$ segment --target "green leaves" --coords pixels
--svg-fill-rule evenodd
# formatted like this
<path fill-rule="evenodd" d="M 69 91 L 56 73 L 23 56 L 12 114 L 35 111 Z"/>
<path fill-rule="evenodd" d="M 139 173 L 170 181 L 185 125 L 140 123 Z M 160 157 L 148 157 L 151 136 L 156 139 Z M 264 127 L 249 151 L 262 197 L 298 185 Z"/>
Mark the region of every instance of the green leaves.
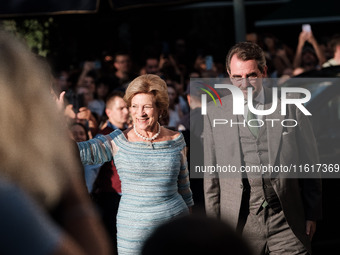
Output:
<path fill-rule="evenodd" d="M 46 57 L 49 52 L 49 30 L 53 22 L 53 18 L 51 17 L 40 19 L 35 19 L 13 20 L 4 20 L 1 22 L 4 30 L 14 33 L 17 36 L 24 38 L 30 49 L 36 53 L 41 56 Z"/>

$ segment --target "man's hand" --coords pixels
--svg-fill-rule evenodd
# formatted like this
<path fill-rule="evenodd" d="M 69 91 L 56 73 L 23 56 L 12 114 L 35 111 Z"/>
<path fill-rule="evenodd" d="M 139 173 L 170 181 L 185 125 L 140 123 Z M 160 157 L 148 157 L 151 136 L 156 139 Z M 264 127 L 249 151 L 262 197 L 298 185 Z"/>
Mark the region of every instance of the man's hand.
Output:
<path fill-rule="evenodd" d="M 81 107 L 79 110 L 79 111 L 76 116 L 78 120 L 79 119 L 85 120 L 89 121 L 91 117 L 91 111 L 86 107 Z"/>
<path fill-rule="evenodd" d="M 316 230 L 316 221 L 307 220 L 306 223 L 306 233 L 310 240 L 312 240 L 313 237 Z"/>

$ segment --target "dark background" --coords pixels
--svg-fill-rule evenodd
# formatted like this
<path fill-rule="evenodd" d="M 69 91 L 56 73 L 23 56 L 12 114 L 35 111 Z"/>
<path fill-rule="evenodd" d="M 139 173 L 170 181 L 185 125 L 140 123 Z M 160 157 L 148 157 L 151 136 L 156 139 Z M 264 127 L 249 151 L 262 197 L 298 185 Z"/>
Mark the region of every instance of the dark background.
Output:
<path fill-rule="evenodd" d="M 187 59 L 189 65 L 199 53 L 203 55 L 209 54 L 213 55 L 214 61 L 224 63 L 225 56 L 228 50 L 235 42 L 235 30 L 234 13 L 232 1 L 215 1 L 215 7 L 200 7 L 196 1 L 155 1 L 100 1 L 97 9 L 87 13 L 73 14 L 64 13 L 56 15 L 48 13 L 37 15 L 18 15 L 13 17 L 17 20 L 28 18 L 46 19 L 50 16 L 54 17 L 53 26 L 50 27 L 49 40 L 50 53 L 49 58 L 57 69 L 67 66 L 76 67 L 82 61 L 101 57 L 106 54 L 112 54 L 120 50 L 127 50 L 132 54 L 134 62 L 137 66 L 141 66 L 146 55 L 153 53 L 159 53 L 162 49 L 162 42 L 169 42 L 170 50 L 174 50 L 174 42 L 179 38 L 186 40 Z M 297 44 L 298 36 L 301 30 L 301 23 L 260 27 L 255 27 L 255 22 L 263 19 L 282 9 L 287 8 L 287 1 L 266 0 L 249 2 L 245 0 L 245 6 L 246 28 L 247 32 L 255 32 L 259 34 L 272 33 L 294 50 Z M 312 30 L 317 40 L 321 43 L 326 43 L 331 35 L 337 32 L 338 21 L 317 23 L 312 23 Z M 300 10 L 302 17 L 308 8 Z M 322 5 L 320 0 L 320 8 L 326 8 L 328 5 Z M 289 16 L 289 11 L 284 11 L 283 15 Z M 295 15 L 300 11 L 293 8 Z M 212 1 L 200 1 L 206 3 Z"/>

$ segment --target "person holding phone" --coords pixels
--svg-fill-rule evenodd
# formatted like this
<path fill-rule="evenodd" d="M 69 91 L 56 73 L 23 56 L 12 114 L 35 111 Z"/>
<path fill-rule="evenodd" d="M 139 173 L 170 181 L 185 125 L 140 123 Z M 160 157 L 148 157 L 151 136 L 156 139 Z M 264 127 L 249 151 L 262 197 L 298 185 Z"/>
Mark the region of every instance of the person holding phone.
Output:
<path fill-rule="evenodd" d="M 302 30 L 299 36 L 298 43 L 294 60 L 293 65 L 294 69 L 302 67 L 304 71 L 308 71 L 316 69 L 319 69 L 326 60 L 324 54 L 321 49 L 319 45 L 312 32 L 311 26 L 309 24 L 305 24 L 302 26 Z"/>

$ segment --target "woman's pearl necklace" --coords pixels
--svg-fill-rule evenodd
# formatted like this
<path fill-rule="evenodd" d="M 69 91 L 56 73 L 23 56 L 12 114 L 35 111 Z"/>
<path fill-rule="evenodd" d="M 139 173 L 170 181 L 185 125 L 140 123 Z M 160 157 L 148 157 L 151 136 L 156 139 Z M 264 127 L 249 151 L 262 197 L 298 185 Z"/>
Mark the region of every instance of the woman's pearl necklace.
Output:
<path fill-rule="evenodd" d="M 159 135 L 161 131 L 161 127 L 159 123 L 157 121 L 158 127 L 158 131 L 153 137 L 149 138 L 142 135 L 137 132 L 135 124 L 133 125 L 133 129 L 136 135 L 141 138 L 145 140 L 150 141 L 155 140 Z"/>

